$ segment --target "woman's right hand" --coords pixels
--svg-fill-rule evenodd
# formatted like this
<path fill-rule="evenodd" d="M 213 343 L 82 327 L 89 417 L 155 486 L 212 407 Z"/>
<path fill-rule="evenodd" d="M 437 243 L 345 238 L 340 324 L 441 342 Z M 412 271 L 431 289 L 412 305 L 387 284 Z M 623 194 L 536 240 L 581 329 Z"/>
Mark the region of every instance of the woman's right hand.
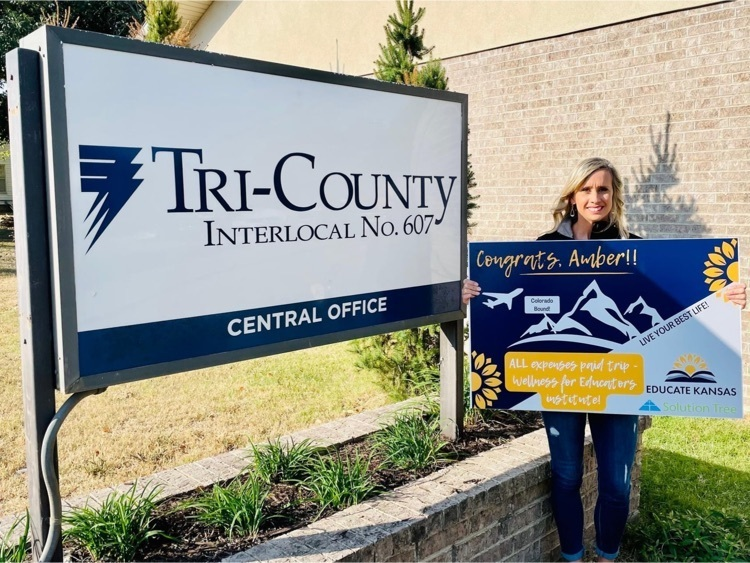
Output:
<path fill-rule="evenodd" d="M 474 281 L 467 278 L 463 281 L 462 288 L 462 301 L 464 305 L 468 304 L 471 299 L 477 296 L 481 293 L 481 289 L 478 284 L 478 283 Z"/>

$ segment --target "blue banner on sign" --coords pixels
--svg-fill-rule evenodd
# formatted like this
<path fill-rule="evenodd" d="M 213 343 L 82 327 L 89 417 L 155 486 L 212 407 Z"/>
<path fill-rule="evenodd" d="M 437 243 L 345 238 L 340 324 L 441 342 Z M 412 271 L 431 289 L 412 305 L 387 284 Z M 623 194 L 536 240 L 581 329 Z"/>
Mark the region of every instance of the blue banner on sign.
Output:
<path fill-rule="evenodd" d="M 452 312 L 459 308 L 459 281 L 439 284 L 357 295 L 197 317 L 82 332 L 78 333 L 80 375 L 84 377 L 173 361 L 199 357 L 300 339 L 308 338 Z"/>
<path fill-rule="evenodd" d="M 722 297 L 722 289 L 739 278 L 737 239 L 683 239 L 673 240 L 540 241 L 517 243 L 470 243 L 469 248 L 469 277 L 478 282 L 483 292 L 470 303 L 470 334 L 472 403 L 477 407 L 529 410 L 553 410 L 689 416 L 742 417 L 742 384 L 740 308 Z"/>

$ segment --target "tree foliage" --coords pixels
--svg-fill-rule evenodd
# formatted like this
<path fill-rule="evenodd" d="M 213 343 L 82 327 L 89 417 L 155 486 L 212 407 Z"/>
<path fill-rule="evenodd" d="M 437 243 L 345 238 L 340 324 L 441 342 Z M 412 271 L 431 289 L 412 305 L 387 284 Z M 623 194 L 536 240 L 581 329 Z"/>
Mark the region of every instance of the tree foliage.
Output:
<path fill-rule="evenodd" d="M 384 28 L 386 36 L 386 45 L 380 44 L 380 56 L 375 62 L 375 76 L 383 81 L 423 86 L 439 89 L 447 89 L 447 78 L 440 62 L 431 59 L 428 65 L 430 69 L 426 75 L 422 76 L 424 70 L 417 67 L 418 62 L 431 53 L 434 47 L 426 47 L 424 41 L 424 29 L 420 30 L 418 25 L 425 13 L 425 8 L 419 8 L 415 13 L 413 0 L 396 0 L 396 13 L 390 15 Z M 430 80 L 435 76 L 437 69 L 442 69 L 442 82 Z"/>
<path fill-rule="evenodd" d="M 383 81 L 431 88 L 441 90 L 448 90 L 448 80 L 445 69 L 440 60 L 431 58 L 422 65 L 417 63 L 433 51 L 434 46 L 426 47 L 424 38 L 425 30 L 419 28 L 419 23 L 425 14 L 425 8 L 418 8 L 415 13 L 413 0 L 396 0 L 396 12 L 390 15 L 384 28 L 386 35 L 386 43 L 379 45 L 381 53 L 375 64 L 374 75 Z M 477 186 L 469 155 L 466 165 L 467 193 L 467 224 L 470 229 L 475 225 L 471 220 L 473 212 L 478 206 L 478 196 L 471 191 Z"/>
<path fill-rule="evenodd" d="M 381 52 L 379 59 L 375 62 L 376 66 L 375 75 L 378 79 L 386 82 L 399 83 L 405 83 L 405 77 L 411 75 L 414 71 L 416 66 L 406 50 L 397 44 L 388 43 L 384 46 L 380 44 Z"/>
<path fill-rule="evenodd" d="M 398 332 L 378 335 L 353 341 L 352 350 L 359 355 L 355 363 L 358 367 L 377 371 L 380 375 L 382 386 L 396 399 L 400 400 L 416 394 L 429 394 L 437 391 L 440 335 L 439 325 L 428 325 Z"/>
<path fill-rule="evenodd" d="M 79 29 L 121 36 L 126 36 L 129 30 L 128 26 L 133 20 L 142 20 L 144 5 L 136 0 L 57 1 L 51 0 L 34 1 L 22 0 L 5 0 L 0 3 L 0 144 L 8 140 L 7 99 L 5 88 L 6 67 L 5 54 L 18 46 L 19 40 L 45 23 L 65 23 L 62 14 L 68 13 L 69 26 Z"/>
<path fill-rule="evenodd" d="M 169 42 L 170 37 L 174 35 L 182 26 L 182 19 L 178 13 L 178 6 L 176 2 L 172 0 L 147 0 L 146 6 L 145 19 L 146 25 L 145 40 L 151 42 Z"/>
<path fill-rule="evenodd" d="M 408 76 L 405 82 L 412 85 L 431 88 L 441 90 L 448 90 L 448 80 L 445 69 L 440 61 L 435 59 L 431 59 L 421 67 L 413 71 L 412 75 Z"/>
<path fill-rule="evenodd" d="M 397 12 L 389 16 L 387 25 L 385 27 L 387 42 L 402 47 L 411 58 L 421 59 L 432 51 L 434 47 L 425 48 L 424 41 L 424 29 L 420 32 L 418 24 L 424 15 L 425 8 L 419 8 L 415 14 L 414 9 L 414 4 L 413 0 L 397 0 Z"/>

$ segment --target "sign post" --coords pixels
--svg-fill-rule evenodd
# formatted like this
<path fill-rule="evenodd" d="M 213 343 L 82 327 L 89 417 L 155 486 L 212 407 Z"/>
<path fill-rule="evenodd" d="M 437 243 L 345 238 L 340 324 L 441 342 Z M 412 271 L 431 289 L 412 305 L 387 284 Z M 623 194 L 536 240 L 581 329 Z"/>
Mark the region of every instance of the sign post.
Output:
<path fill-rule="evenodd" d="M 39 560 L 49 531 L 50 521 L 50 505 L 43 481 L 41 462 L 41 446 L 45 432 L 55 413 L 55 367 L 53 341 L 47 215 L 47 202 L 42 125 L 42 107 L 38 53 L 23 49 L 16 49 L 7 54 L 7 67 L 9 90 L 9 118 L 14 197 L 14 217 L 16 264 L 18 283 L 24 422 L 26 441 L 26 459 L 32 556 L 35 561 Z M 60 543 L 51 554 L 53 560 L 62 560 L 62 548 Z"/>
<path fill-rule="evenodd" d="M 452 440 L 458 439 L 463 431 L 464 408 L 463 373 L 464 349 L 464 321 L 455 321 L 441 324 L 440 346 L 440 426 L 443 435 Z"/>

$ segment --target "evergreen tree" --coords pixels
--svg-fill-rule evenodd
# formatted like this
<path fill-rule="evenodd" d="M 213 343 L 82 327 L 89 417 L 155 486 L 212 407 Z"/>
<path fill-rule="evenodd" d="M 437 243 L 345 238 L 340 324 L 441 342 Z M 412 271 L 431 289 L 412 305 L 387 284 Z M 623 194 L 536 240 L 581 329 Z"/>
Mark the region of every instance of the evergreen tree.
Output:
<path fill-rule="evenodd" d="M 430 53 L 434 47 L 426 48 L 424 44 L 424 30 L 420 31 L 417 25 L 424 15 L 426 8 L 419 8 L 415 14 L 414 9 L 414 4 L 413 0 L 403 1 L 397 0 L 397 13 L 389 15 L 388 22 L 385 28 L 388 43 L 399 45 L 405 50 L 412 59 L 422 60 L 425 55 Z"/>
<path fill-rule="evenodd" d="M 471 221 L 473 213 L 479 206 L 477 201 L 480 196 L 472 192 L 476 185 L 476 181 L 470 158 L 472 158 L 470 154 L 467 155 L 466 170 L 467 192 L 467 204 L 466 209 L 467 227 L 469 230 L 477 224 Z M 467 131 L 467 138 L 470 133 L 470 131 Z"/>
<path fill-rule="evenodd" d="M 146 4 L 145 21 L 146 32 L 145 37 L 145 41 L 161 43 L 169 41 L 170 37 L 174 35 L 182 26 L 182 19 L 178 12 L 178 4 L 173 0 L 147 0 Z"/>
<path fill-rule="evenodd" d="M 425 13 L 425 8 L 419 8 L 415 13 L 413 0 L 396 0 L 396 12 L 390 15 L 384 28 L 386 35 L 386 45 L 379 44 L 381 55 L 375 62 L 376 67 L 374 73 L 377 78 L 384 81 L 425 87 L 442 90 L 448 90 L 448 80 L 445 69 L 439 59 L 430 59 L 419 67 L 417 63 L 433 51 L 434 47 L 426 47 L 424 40 L 424 29 L 420 30 L 418 25 Z M 471 221 L 472 213 L 478 207 L 477 200 L 479 196 L 472 193 L 476 183 L 470 159 L 467 159 L 466 177 L 467 181 L 467 222 L 469 229 L 475 225 Z"/>
<path fill-rule="evenodd" d="M 379 58 L 376 62 L 375 76 L 380 80 L 387 82 L 398 83 L 406 83 L 405 77 L 410 76 L 414 73 L 416 66 L 406 50 L 399 44 L 387 43 L 386 46 L 380 45 L 381 50 L 381 54 Z"/>
<path fill-rule="evenodd" d="M 412 85 L 426 87 L 441 90 L 448 90 L 448 80 L 445 69 L 440 60 L 432 59 L 422 66 L 414 70 L 411 76 L 405 82 Z"/>
<path fill-rule="evenodd" d="M 414 73 L 419 74 L 416 61 L 420 61 L 432 51 L 434 47 L 425 47 L 424 40 L 424 30 L 420 30 L 418 24 L 425 13 L 425 8 L 419 8 L 415 13 L 413 0 L 396 0 L 396 13 L 390 15 L 384 28 L 386 35 L 386 45 L 379 44 L 381 52 L 380 57 L 375 62 L 375 75 L 378 79 L 389 82 L 417 84 L 417 78 Z"/>
<path fill-rule="evenodd" d="M 386 388 L 390 393 L 399 398 L 420 393 L 436 392 L 439 386 L 439 325 L 429 325 L 389 334 L 383 334 L 354 341 L 353 348 L 358 355 L 357 365 L 379 371 Z M 386 35 L 386 44 L 380 44 L 380 56 L 375 62 L 375 77 L 384 81 L 443 90 L 448 90 L 448 80 L 445 69 L 440 60 L 431 58 L 420 66 L 418 62 L 431 53 L 434 47 L 425 47 L 424 32 L 417 26 L 425 13 L 425 8 L 419 8 L 415 13 L 413 0 L 396 0 L 396 13 L 390 15 L 384 28 Z M 468 227 L 472 227 L 471 218 L 472 212 L 477 206 L 478 197 L 470 192 L 476 185 L 474 174 L 469 158 L 466 164 L 467 200 L 466 214 Z"/>

